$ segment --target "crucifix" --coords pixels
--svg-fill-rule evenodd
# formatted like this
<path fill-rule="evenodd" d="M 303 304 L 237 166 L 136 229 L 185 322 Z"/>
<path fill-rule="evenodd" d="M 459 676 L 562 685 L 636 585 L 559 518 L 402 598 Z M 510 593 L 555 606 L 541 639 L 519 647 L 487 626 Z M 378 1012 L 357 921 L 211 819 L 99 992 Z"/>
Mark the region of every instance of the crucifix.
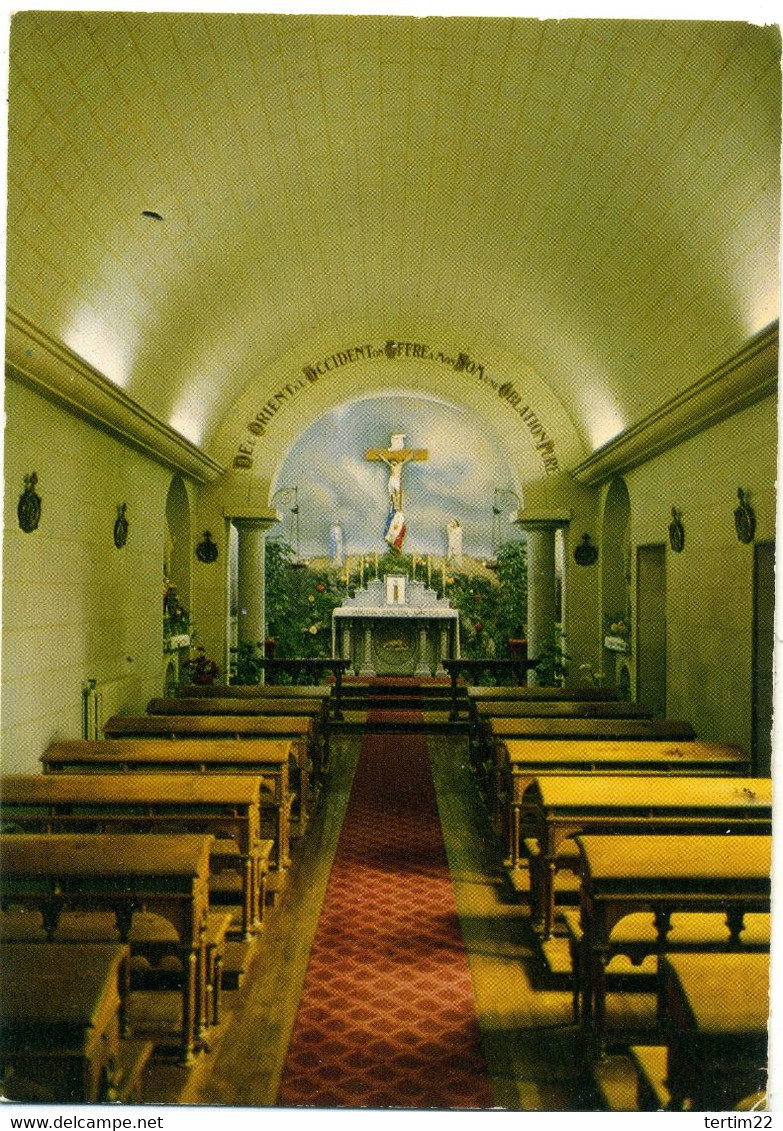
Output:
<path fill-rule="evenodd" d="M 391 507 L 394 512 L 401 512 L 403 503 L 401 476 L 402 468 L 407 462 L 416 461 L 426 461 L 429 455 L 428 450 L 404 448 L 404 434 L 393 434 L 391 438 L 390 447 L 386 449 L 367 449 L 364 456 L 367 460 L 386 463 L 389 468 L 388 490 Z"/>

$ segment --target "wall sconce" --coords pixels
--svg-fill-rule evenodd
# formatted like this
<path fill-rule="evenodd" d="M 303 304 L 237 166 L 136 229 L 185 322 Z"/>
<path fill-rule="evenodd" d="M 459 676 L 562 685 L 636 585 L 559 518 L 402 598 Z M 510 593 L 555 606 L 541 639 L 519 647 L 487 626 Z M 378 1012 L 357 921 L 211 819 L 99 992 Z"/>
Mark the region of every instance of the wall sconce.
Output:
<path fill-rule="evenodd" d="M 597 562 L 599 554 L 598 548 L 592 543 L 590 533 L 584 533 L 580 543 L 575 547 L 573 556 L 577 564 L 581 566 L 591 566 Z"/>
<path fill-rule="evenodd" d="M 25 532 L 32 532 L 38 527 L 41 515 L 41 500 L 35 489 L 37 482 L 37 473 L 34 471 L 24 477 L 24 489 L 18 500 L 17 513 L 20 528 Z"/>
<path fill-rule="evenodd" d="M 212 538 L 210 530 L 204 531 L 202 541 L 197 544 L 195 551 L 197 557 L 200 562 L 207 564 L 211 563 L 217 560 L 218 556 L 218 547 Z"/>
<path fill-rule="evenodd" d="M 673 507 L 671 511 L 672 519 L 669 525 L 668 529 L 670 545 L 672 550 L 678 553 L 684 549 L 685 533 L 681 518 L 681 513 L 678 509 Z"/>
<path fill-rule="evenodd" d="M 117 511 L 117 516 L 114 524 L 113 535 L 114 543 L 115 547 L 119 549 L 124 547 L 127 541 L 129 525 L 126 515 L 126 510 L 127 504 L 123 503 L 118 506 Z"/>
<path fill-rule="evenodd" d="M 739 541 L 747 544 L 752 542 L 755 534 L 756 520 L 754 511 L 748 501 L 742 488 L 738 488 L 737 492 L 739 503 L 734 512 L 735 528 Z"/>

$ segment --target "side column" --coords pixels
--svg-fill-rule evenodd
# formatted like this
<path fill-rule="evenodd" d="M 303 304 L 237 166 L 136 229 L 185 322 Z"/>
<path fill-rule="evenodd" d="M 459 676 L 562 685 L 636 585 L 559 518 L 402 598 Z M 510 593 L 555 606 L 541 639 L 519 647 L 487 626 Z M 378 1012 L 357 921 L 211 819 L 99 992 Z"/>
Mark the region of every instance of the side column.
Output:
<path fill-rule="evenodd" d="M 276 520 L 258 516 L 232 516 L 231 520 L 238 532 L 237 571 L 237 644 L 259 645 L 263 654 L 267 634 L 265 610 L 265 533 Z"/>
<path fill-rule="evenodd" d="M 555 645 L 556 603 L 555 532 L 570 521 L 570 515 L 563 514 L 543 515 L 520 512 L 517 522 L 526 531 L 527 539 L 528 612 L 527 622 L 528 654 L 531 659 L 538 660 L 546 657 L 548 649 Z M 538 677 L 533 670 L 528 675 L 528 683 L 538 683 Z"/>

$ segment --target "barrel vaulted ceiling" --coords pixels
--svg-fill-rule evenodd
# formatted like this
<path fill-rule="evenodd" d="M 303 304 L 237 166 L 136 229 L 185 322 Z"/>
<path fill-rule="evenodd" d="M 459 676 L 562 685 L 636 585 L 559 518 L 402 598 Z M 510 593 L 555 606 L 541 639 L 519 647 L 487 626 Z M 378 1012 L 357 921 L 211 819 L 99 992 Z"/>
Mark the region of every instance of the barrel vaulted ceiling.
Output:
<path fill-rule="evenodd" d="M 484 375 L 534 405 L 573 464 L 731 357 L 778 316 L 780 82 L 778 30 L 739 22 L 591 20 L 27 11 L 13 17 L 10 45 L 7 301 L 40 332 L 71 350 L 149 412 L 218 459 L 227 462 L 253 416 L 277 390 L 295 387 L 306 366 L 323 366 L 320 399 L 290 407 L 287 443 L 293 442 L 301 410 L 313 414 L 390 380 L 480 409 Z M 429 356 L 398 352 L 394 370 L 368 353 L 390 341 L 427 345 Z M 473 366 L 471 383 L 453 365 L 461 353 Z M 368 356 L 341 363 L 348 349 L 367 343 Z"/>

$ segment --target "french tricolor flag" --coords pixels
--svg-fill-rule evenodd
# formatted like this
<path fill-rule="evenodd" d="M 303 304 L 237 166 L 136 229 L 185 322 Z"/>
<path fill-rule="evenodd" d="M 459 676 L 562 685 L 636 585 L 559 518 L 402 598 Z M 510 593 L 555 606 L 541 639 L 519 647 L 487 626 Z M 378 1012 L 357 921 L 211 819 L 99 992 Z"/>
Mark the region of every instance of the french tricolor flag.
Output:
<path fill-rule="evenodd" d="M 387 520 L 384 535 L 386 541 L 395 549 L 401 550 L 406 534 L 406 526 L 403 513 L 400 511 L 391 511 Z"/>

